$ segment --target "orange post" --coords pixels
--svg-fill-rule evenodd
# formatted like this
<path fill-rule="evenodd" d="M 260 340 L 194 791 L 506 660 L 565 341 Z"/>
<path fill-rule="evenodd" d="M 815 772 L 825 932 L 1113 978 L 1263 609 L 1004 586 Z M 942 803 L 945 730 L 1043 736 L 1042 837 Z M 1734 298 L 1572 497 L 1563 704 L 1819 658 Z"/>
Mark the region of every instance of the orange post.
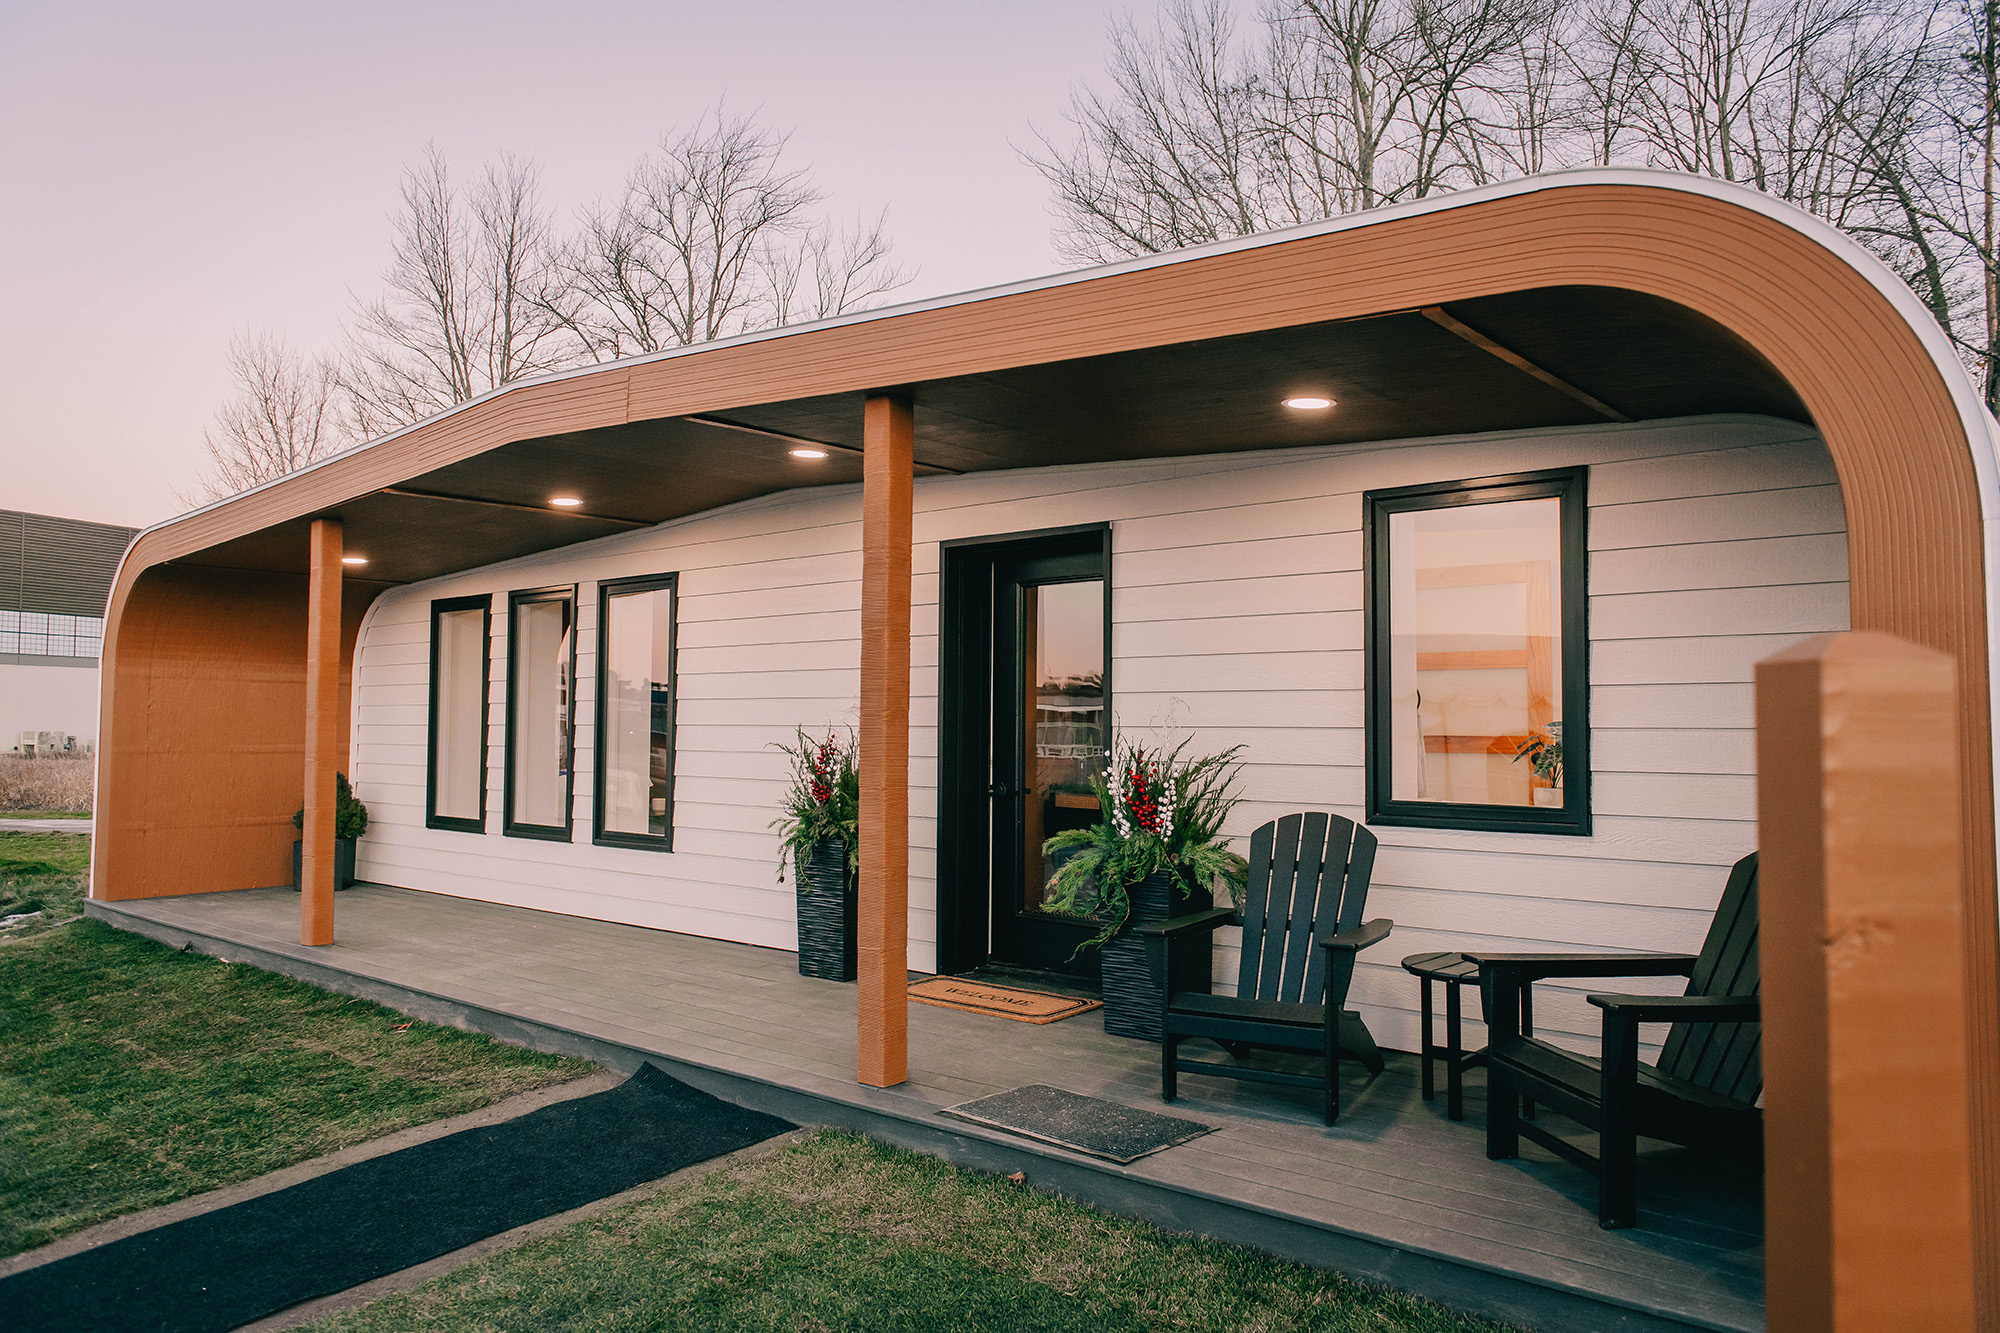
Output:
<path fill-rule="evenodd" d="M 304 820 L 301 871 L 301 943 L 309 946 L 333 944 L 336 811 L 336 771 L 342 744 L 340 697 L 343 529 L 340 520 L 321 518 L 311 524 L 307 610 L 306 717 L 304 777 Z"/>
<path fill-rule="evenodd" d="M 880 395 L 868 398 L 864 407 L 862 614 L 859 751 L 858 1080 L 865 1085 L 888 1088 L 907 1079 L 907 944 L 913 409 L 908 397 Z"/>
<path fill-rule="evenodd" d="M 1971 1329 L 1975 1320 L 1965 927 L 1956 666 L 1951 656 L 1881 633 L 1851 633 L 1810 638 L 1758 664 L 1756 674 L 1766 1137 L 1768 1327 L 1775 1333 L 1891 1329 Z"/>

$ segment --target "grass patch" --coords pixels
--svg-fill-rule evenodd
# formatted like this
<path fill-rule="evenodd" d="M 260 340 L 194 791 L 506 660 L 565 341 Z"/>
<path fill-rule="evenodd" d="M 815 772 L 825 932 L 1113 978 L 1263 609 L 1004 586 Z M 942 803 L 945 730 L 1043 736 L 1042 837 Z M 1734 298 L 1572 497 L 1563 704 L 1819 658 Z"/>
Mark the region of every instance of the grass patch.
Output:
<path fill-rule="evenodd" d="M 15 939 L 47 928 L 53 922 L 80 915 L 84 882 L 89 866 L 90 837 L 64 833 L 0 833 L 0 918 L 39 912 L 41 916 L 0 930 L 0 940 Z"/>
<path fill-rule="evenodd" d="M 172 949 L 79 915 L 88 839 L 75 834 L 0 834 L 0 916 L 40 909 L 42 916 L 0 931 L 0 1254 L 16 1253 L 97 1221 L 234 1183 L 406 1127 L 469 1111 L 520 1091 L 584 1075 L 593 1065 L 497 1044 L 486 1037 L 408 1020 L 390 1009 L 254 969 Z"/>
<path fill-rule="evenodd" d="M 0 810 L 0 818 L 13 819 L 56 819 L 86 821 L 92 819 L 92 814 L 87 811 L 45 810 L 8 810 Z"/>
<path fill-rule="evenodd" d="M 826 1131 L 770 1156 L 742 1162 L 447 1274 L 415 1290 L 309 1326 L 321 1333 L 403 1333 L 407 1330 L 754 1330 L 815 1331 L 1047 1330 L 1051 1333 L 1122 1333 L 1126 1330 L 1321 1330 L 1348 1333 L 1470 1333 L 1501 1328 L 1410 1296 L 1367 1288 L 1333 1275 L 1211 1241 L 1179 1238 L 993 1177 L 964 1173 L 934 1158 L 882 1147 L 848 1133 Z"/>

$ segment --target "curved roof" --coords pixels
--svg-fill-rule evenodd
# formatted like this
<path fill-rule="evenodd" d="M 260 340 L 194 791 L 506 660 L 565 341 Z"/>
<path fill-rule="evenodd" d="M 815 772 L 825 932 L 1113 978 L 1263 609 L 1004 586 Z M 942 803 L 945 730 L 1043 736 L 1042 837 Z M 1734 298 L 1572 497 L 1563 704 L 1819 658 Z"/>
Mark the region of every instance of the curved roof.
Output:
<path fill-rule="evenodd" d="M 915 393 L 919 470 L 960 471 L 1446 434 L 1709 412 L 1753 412 L 1811 420 L 1812 410 L 1768 354 L 1698 303 L 1646 283 L 1646 237 L 1625 231 L 1642 215 L 1680 215 L 1689 234 L 1723 217 L 1796 247 L 1818 252 L 1895 313 L 1981 447 L 1973 461 L 1990 496 L 1996 474 L 1984 411 L 1941 334 L 1907 288 L 1853 241 L 1800 211 L 1739 186 L 1657 171 L 1582 171 L 1507 183 L 1252 237 L 520 381 L 241 495 L 145 530 L 130 555 L 135 569 L 166 560 L 293 572 L 304 569 L 306 522 L 327 513 L 347 521 L 349 546 L 370 553 L 369 578 L 406 582 L 799 486 L 857 481 L 861 398 L 889 386 Z M 1574 242 L 1530 256 L 1502 281 L 1478 279 L 1493 242 L 1382 271 L 1367 253 L 1412 254 L 1409 238 L 1461 231 L 1465 220 L 1560 212 Z M 1331 393 L 1340 407 L 1316 420 L 1283 411 L 1276 399 L 1304 388 Z M 826 445 L 833 458 L 808 464 L 789 456 L 797 436 Z M 551 509 L 548 495 L 572 490 L 587 498 L 582 513 Z M 1637 273 L 1606 272 L 1606 243 L 1637 261 Z"/>

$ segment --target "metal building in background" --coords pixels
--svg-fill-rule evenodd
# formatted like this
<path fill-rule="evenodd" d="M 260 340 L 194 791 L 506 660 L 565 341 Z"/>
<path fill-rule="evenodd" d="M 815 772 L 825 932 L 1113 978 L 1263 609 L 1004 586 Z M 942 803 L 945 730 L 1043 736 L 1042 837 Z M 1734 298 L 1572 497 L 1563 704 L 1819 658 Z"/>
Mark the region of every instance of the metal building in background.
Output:
<path fill-rule="evenodd" d="M 0 752 L 43 755 L 93 749 L 96 741 L 97 675 L 106 603 L 117 565 L 138 529 L 0 509 Z"/>

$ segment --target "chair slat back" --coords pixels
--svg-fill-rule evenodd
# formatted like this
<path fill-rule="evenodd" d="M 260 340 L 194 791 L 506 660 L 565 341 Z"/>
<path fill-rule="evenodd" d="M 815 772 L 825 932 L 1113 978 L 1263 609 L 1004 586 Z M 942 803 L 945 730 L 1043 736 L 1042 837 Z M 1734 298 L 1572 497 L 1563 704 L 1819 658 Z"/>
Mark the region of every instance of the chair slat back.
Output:
<path fill-rule="evenodd" d="M 1758 929 L 1758 854 L 1752 852 L 1734 865 L 1685 992 L 1689 996 L 1746 996 L 1759 994 Z M 1676 1024 L 1670 1028 L 1658 1065 L 1662 1071 L 1743 1102 L 1754 1102 L 1761 1091 L 1760 1024 Z"/>
<path fill-rule="evenodd" d="M 1352 974 L 1351 954 L 1338 959 L 1335 976 L 1327 973 L 1327 951 L 1317 946 L 1326 937 L 1360 924 L 1377 844 L 1373 834 L 1342 817 L 1322 812 L 1301 812 L 1281 817 L 1252 833 L 1248 856 L 1250 866 L 1243 904 L 1243 937 L 1238 984 L 1238 996 L 1285 1003 L 1343 1003 Z"/>

